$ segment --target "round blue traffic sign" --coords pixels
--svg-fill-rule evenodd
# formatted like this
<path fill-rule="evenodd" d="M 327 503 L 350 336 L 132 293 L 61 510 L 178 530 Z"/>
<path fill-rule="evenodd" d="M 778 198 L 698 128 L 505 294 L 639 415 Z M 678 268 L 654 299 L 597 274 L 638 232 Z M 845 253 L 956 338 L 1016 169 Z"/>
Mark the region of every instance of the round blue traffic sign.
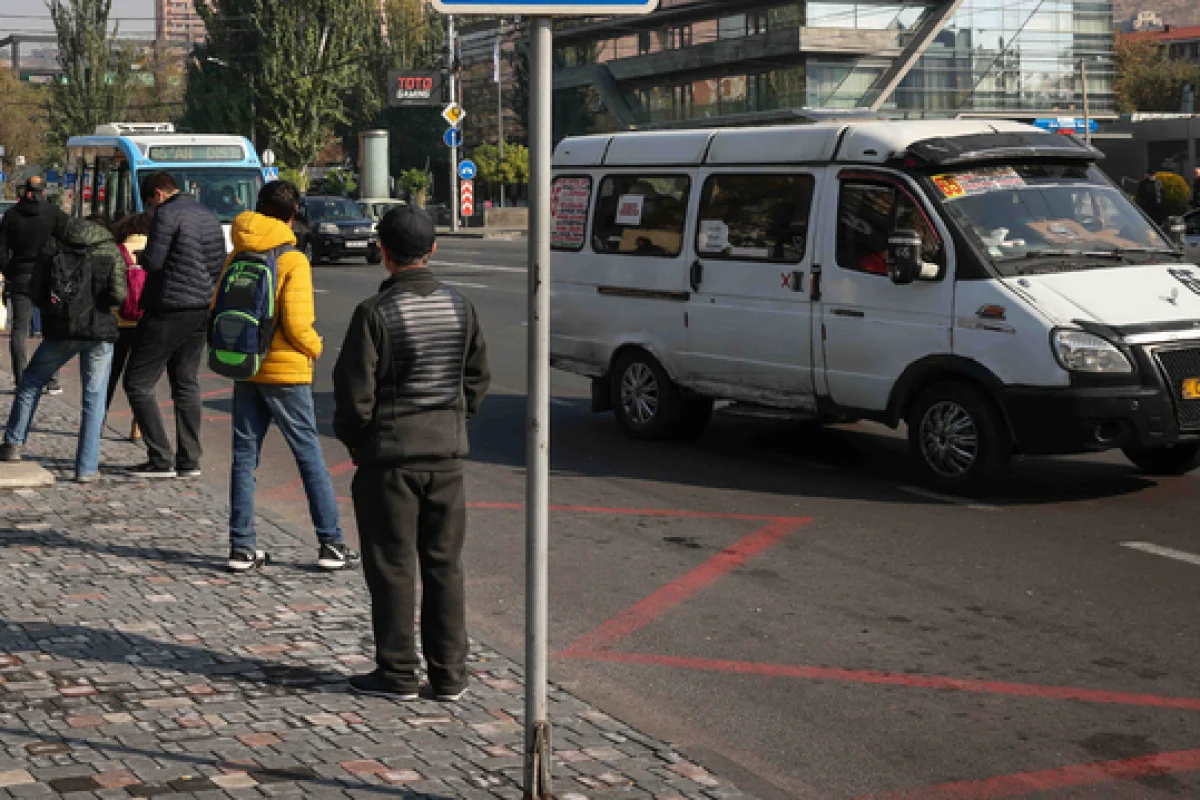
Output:
<path fill-rule="evenodd" d="M 464 160 L 459 164 L 458 174 L 461 180 L 467 181 L 474 180 L 477 174 L 477 168 L 475 163 L 470 160 Z"/>
<path fill-rule="evenodd" d="M 444 142 L 446 146 L 452 148 L 461 147 L 463 143 L 463 134 L 460 128 L 449 128 L 444 135 Z"/>

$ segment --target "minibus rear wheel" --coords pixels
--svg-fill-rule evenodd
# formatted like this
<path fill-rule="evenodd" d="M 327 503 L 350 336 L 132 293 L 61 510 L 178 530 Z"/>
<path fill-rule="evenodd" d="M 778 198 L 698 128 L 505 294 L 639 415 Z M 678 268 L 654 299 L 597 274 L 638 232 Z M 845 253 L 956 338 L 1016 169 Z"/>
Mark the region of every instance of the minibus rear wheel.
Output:
<path fill-rule="evenodd" d="M 953 381 L 935 384 L 923 391 L 912 405 L 908 418 L 908 433 L 911 451 L 923 471 L 928 482 L 943 489 L 958 491 L 984 486 L 1001 475 L 1007 467 L 1012 455 L 1011 437 L 999 412 L 983 394 L 972 386 L 962 382 Z"/>
<path fill-rule="evenodd" d="M 1142 471 L 1150 475 L 1161 476 L 1176 476 L 1185 474 L 1197 468 L 1200 463 L 1200 443 L 1182 443 L 1173 445 L 1148 448 L 1126 448 L 1122 451 L 1130 461 Z"/>
<path fill-rule="evenodd" d="M 682 415 L 682 400 L 679 390 L 656 359 L 644 350 L 628 350 L 620 356 L 612 373 L 611 386 L 613 408 L 619 425 L 629 437 L 641 440 L 669 439 L 675 432 Z"/>

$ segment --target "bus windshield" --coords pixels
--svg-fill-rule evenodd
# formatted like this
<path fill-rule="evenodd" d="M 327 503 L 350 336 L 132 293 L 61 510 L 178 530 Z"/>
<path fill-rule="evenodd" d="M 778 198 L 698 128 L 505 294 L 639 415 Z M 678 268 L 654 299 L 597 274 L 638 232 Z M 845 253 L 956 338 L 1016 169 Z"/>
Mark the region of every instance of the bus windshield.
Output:
<path fill-rule="evenodd" d="M 951 218 L 981 243 L 1000 270 L 1045 257 L 1113 256 L 1102 261 L 1078 260 L 1089 268 L 1121 265 L 1124 255 L 1142 253 L 1174 253 L 1174 249 L 1143 215 L 1096 168 L 1079 165 L 1025 164 L 968 168 L 931 177 Z M 1014 272 L 1026 271 L 1018 266 Z"/>
<path fill-rule="evenodd" d="M 181 168 L 161 166 L 173 176 L 182 191 L 192 195 L 197 201 L 214 212 L 223 224 L 231 223 L 239 213 L 254 210 L 262 180 L 262 171 L 252 168 L 192 167 Z M 143 170 L 139 178 L 139 186 L 142 177 L 152 171 Z"/>

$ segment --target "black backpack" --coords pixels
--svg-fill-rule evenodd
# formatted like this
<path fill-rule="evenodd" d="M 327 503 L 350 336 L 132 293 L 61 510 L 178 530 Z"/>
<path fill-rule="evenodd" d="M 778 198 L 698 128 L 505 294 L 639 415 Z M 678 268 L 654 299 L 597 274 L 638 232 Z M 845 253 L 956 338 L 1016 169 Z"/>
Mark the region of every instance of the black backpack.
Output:
<path fill-rule="evenodd" d="M 48 291 L 47 302 L 41 313 L 48 315 L 48 326 L 73 333 L 80 332 L 88 327 L 95 304 L 93 293 L 93 260 L 85 250 L 65 250 L 55 255 L 49 265 L 47 277 Z"/>

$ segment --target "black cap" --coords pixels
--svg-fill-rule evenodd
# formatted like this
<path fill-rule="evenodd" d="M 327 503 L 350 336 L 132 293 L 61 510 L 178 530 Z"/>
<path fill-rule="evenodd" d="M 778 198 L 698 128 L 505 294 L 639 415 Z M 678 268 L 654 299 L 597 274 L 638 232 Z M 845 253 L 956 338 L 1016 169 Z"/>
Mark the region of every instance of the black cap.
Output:
<path fill-rule="evenodd" d="M 378 224 L 378 233 L 383 246 L 394 259 L 416 259 L 431 253 L 436 240 L 436 230 L 432 219 L 423 211 L 411 205 L 404 205 L 393 209 L 385 214 Z"/>

